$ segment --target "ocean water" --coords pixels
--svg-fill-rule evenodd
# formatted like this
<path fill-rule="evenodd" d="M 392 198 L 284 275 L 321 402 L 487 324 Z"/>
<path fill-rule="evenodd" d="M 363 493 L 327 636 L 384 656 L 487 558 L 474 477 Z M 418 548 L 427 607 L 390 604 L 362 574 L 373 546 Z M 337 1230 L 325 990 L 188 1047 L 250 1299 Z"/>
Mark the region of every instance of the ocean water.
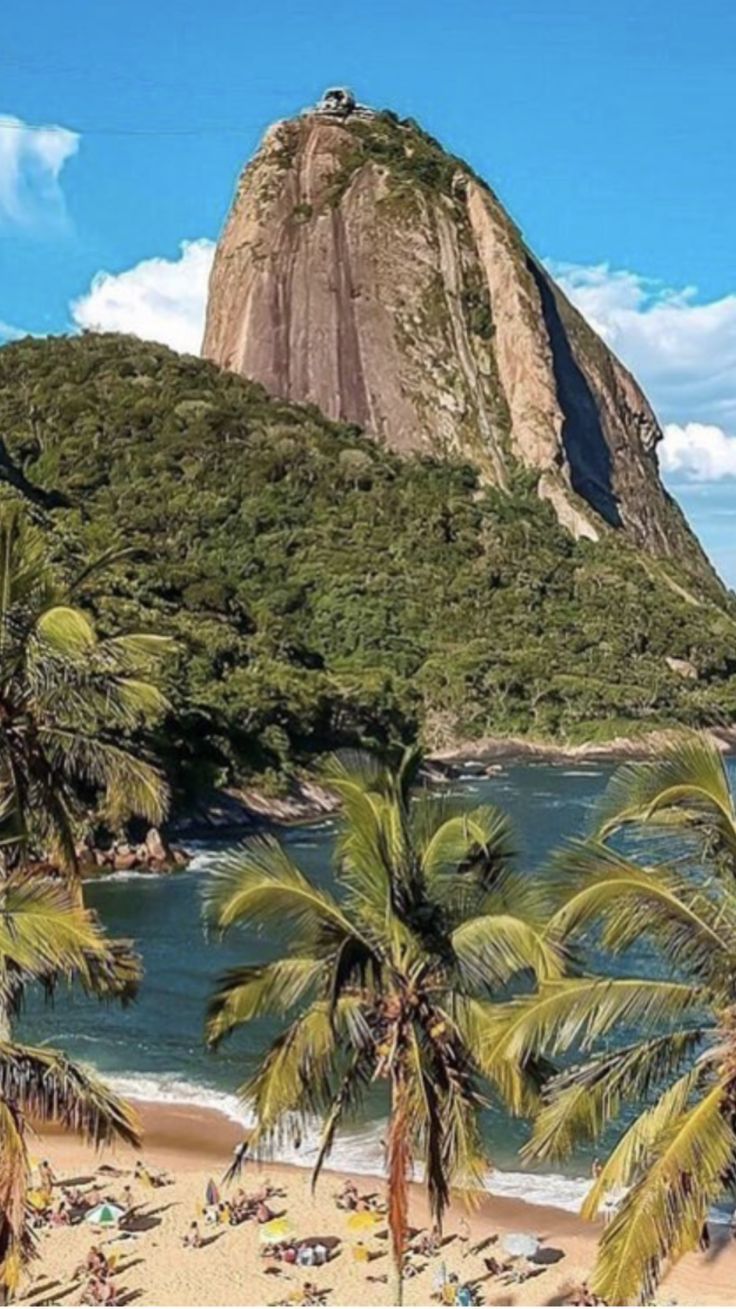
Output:
<path fill-rule="evenodd" d="M 100 1071 L 121 1091 L 137 1098 L 200 1104 L 221 1110 L 235 1120 L 248 1123 L 236 1090 L 253 1070 L 275 1028 L 269 1020 L 255 1021 L 214 1054 L 205 1049 L 202 1036 L 206 999 L 220 973 L 238 963 L 263 961 L 279 951 L 278 933 L 267 938 L 239 931 L 224 942 L 206 938 L 201 915 L 201 889 L 208 870 L 227 847 L 216 843 L 195 847 L 195 858 L 185 873 L 169 877 L 124 873 L 87 883 L 87 898 L 114 936 L 133 938 L 144 960 L 145 976 L 137 1001 L 126 1009 L 93 1001 L 73 990 L 58 994 L 52 1008 L 30 999 L 20 1027 L 23 1038 L 56 1046 Z M 519 865 L 532 876 L 541 875 L 546 857 L 564 838 L 585 832 L 612 770 L 610 765 L 524 763 L 510 765 L 488 779 L 469 773 L 451 786 L 469 805 L 493 801 L 509 811 L 518 833 Z M 484 1116 L 484 1129 L 495 1169 L 488 1180 L 489 1191 L 574 1210 L 578 1207 L 590 1176 L 591 1152 L 582 1151 L 558 1172 L 526 1171 L 519 1166 L 518 1151 L 528 1134 L 528 1124 L 509 1117 L 501 1104 L 493 1105 Z M 333 1151 L 332 1164 L 358 1173 L 381 1171 L 382 1104 L 377 1094 L 367 1107 L 365 1121 L 348 1125 Z M 317 882 L 330 886 L 334 823 L 279 832 L 293 859 Z M 666 970 L 645 942 L 627 958 L 627 969 L 658 975 Z M 299 1152 L 285 1153 L 283 1159 L 308 1166 L 314 1158 L 315 1141 L 306 1138 Z"/>

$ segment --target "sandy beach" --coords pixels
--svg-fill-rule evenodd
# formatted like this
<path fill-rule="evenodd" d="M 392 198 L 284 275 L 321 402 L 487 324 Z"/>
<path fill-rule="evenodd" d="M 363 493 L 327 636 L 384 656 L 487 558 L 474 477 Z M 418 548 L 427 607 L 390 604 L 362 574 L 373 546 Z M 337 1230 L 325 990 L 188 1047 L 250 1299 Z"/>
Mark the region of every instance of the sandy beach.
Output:
<path fill-rule="evenodd" d="M 268 1273 L 259 1249 L 258 1228 L 252 1220 L 235 1227 L 206 1225 L 199 1216 L 209 1178 L 219 1183 L 242 1133 L 238 1125 L 216 1112 L 183 1105 L 139 1104 L 145 1140 L 139 1156 L 124 1148 L 97 1153 L 67 1135 L 52 1134 L 33 1142 L 34 1158 L 48 1157 L 59 1180 L 87 1188 L 96 1179 L 105 1198 L 121 1199 L 124 1185 L 132 1186 L 135 1207 L 130 1232 L 96 1231 L 86 1223 L 40 1231 L 37 1258 L 29 1268 L 18 1299 L 25 1304 L 80 1304 L 84 1285 L 73 1273 L 95 1241 L 115 1257 L 115 1284 L 122 1293 L 120 1302 L 144 1305 L 274 1305 L 287 1303 L 307 1278 L 319 1287 L 329 1305 L 384 1305 L 392 1303 L 390 1259 L 382 1222 L 366 1239 L 370 1261 L 357 1261 L 353 1252 L 360 1237 L 349 1229 L 348 1215 L 336 1207 L 334 1196 L 345 1175 L 325 1171 L 313 1197 L 308 1170 L 279 1164 L 248 1164 L 241 1179 L 246 1190 L 254 1190 L 267 1177 L 279 1192 L 271 1203 L 275 1214 L 286 1213 L 299 1237 L 339 1237 L 338 1254 L 322 1267 L 298 1269 L 282 1265 L 279 1274 Z M 418 1274 L 405 1282 L 405 1303 L 423 1305 L 431 1303 L 433 1279 L 441 1261 L 464 1282 L 473 1283 L 483 1303 L 500 1306 L 565 1304 L 569 1288 L 586 1278 L 594 1256 L 596 1229 L 564 1211 L 488 1195 L 474 1211 L 459 1198 L 447 1218 L 442 1252 L 432 1260 L 414 1259 Z M 736 1245 L 724 1230 L 715 1228 L 710 1253 L 686 1258 L 667 1278 L 660 1290 L 659 1303 L 733 1305 L 736 1282 Z M 502 1256 L 503 1237 L 512 1232 L 534 1233 L 540 1240 L 542 1262 L 521 1285 L 487 1273 L 483 1257 Z M 130 1176 L 137 1158 L 172 1175 L 172 1183 L 153 1190 Z M 426 1227 L 427 1213 L 421 1189 L 414 1187 L 410 1222 L 415 1229 Z M 180 1239 L 198 1216 L 205 1244 L 199 1249 L 184 1249 Z M 385 1194 L 383 1180 L 356 1176 L 361 1194 Z M 99 1169 L 104 1166 L 125 1170 L 119 1177 Z"/>

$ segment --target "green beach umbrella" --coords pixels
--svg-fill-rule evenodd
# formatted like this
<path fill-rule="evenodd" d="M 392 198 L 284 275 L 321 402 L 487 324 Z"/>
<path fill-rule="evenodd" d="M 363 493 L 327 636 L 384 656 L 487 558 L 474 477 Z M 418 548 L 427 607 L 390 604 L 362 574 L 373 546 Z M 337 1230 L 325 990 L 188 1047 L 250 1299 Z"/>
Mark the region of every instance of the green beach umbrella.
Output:
<path fill-rule="evenodd" d="M 113 1203 L 103 1203 L 88 1212 L 85 1216 L 85 1221 L 92 1225 L 103 1227 L 112 1227 L 117 1225 L 119 1221 L 124 1215 L 126 1211 L 119 1206 Z"/>

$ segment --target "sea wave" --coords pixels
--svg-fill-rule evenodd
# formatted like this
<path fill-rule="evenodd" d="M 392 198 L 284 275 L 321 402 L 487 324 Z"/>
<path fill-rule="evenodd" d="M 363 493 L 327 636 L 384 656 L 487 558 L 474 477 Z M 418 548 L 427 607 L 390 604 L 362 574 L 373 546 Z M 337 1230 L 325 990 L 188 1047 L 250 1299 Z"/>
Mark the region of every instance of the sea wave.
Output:
<path fill-rule="evenodd" d="M 195 1106 L 219 1112 L 244 1128 L 252 1126 L 253 1120 L 236 1096 L 201 1084 L 180 1079 L 173 1074 L 133 1074 L 107 1079 L 118 1093 L 139 1101 Z M 532 1204 L 576 1212 L 589 1185 L 586 1179 L 552 1173 L 540 1174 L 495 1170 L 485 1178 L 486 1191 L 492 1195 L 523 1200 Z M 386 1125 L 379 1120 L 337 1136 L 330 1158 L 330 1167 L 336 1171 L 375 1176 L 385 1173 L 383 1144 Z M 278 1161 L 305 1168 L 313 1167 L 319 1147 L 319 1135 L 316 1129 L 308 1134 L 297 1149 L 287 1145 L 277 1151 L 275 1157 Z"/>

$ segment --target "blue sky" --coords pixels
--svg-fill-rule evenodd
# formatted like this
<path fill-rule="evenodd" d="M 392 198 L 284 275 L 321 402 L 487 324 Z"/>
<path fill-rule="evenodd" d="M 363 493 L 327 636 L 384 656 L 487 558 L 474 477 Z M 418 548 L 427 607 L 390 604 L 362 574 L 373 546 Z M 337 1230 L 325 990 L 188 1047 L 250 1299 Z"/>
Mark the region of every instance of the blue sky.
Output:
<path fill-rule="evenodd" d="M 679 4 L 625 0 L 458 0 L 453 4 L 400 0 L 342 4 L 285 0 L 271 7 L 228 0 L 128 0 L 123 4 L 37 0 L 33 5 L 5 7 L 0 53 L 0 333 L 61 331 L 80 324 L 135 329 L 190 348 L 199 330 L 207 265 L 240 168 L 269 122 L 311 103 L 328 83 L 348 83 L 367 102 L 413 115 L 489 179 L 538 253 L 548 260 L 572 297 L 643 381 L 668 431 L 662 458 L 666 474 L 723 575 L 736 586 L 736 266 L 734 255 L 736 95 L 736 6 L 724 0 Z M 26 130 L 48 124 L 64 130 L 43 134 Z"/>

